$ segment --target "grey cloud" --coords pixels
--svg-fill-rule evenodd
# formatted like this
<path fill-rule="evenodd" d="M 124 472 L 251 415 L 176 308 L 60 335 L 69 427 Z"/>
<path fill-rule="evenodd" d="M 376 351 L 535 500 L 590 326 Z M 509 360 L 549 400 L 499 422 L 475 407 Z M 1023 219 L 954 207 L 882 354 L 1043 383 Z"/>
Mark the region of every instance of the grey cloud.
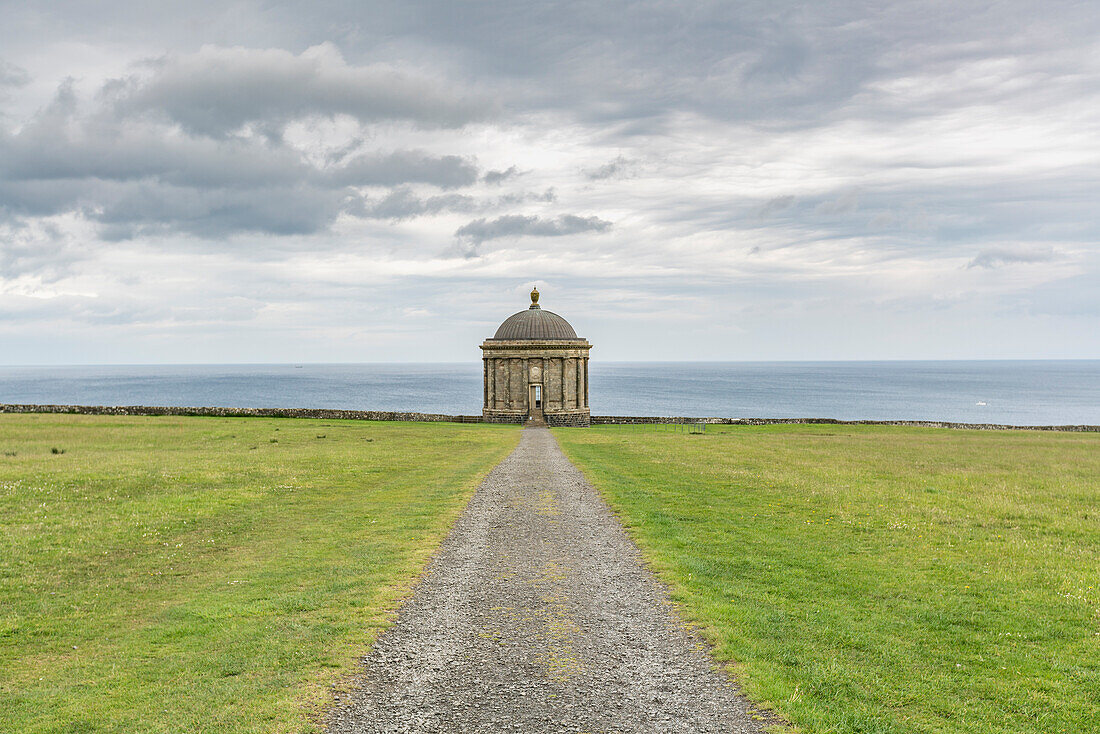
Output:
<path fill-rule="evenodd" d="M 98 190 L 98 208 L 89 215 L 101 225 L 101 236 L 108 240 L 130 239 L 140 235 L 178 232 L 209 238 L 215 238 L 243 232 L 255 232 L 277 235 L 310 234 L 326 228 L 347 205 L 341 193 L 306 185 L 260 187 L 245 189 L 183 188 L 166 185 L 150 186 L 139 182 L 113 185 Z"/>
<path fill-rule="evenodd" d="M 210 186 L 215 185 L 249 186 L 274 181 L 292 181 L 309 175 L 310 169 L 295 152 L 285 148 L 266 146 L 260 142 L 239 140 L 225 141 L 168 136 L 162 129 L 148 126 L 116 125 L 71 116 L 58 120 L 48 116 L 32 121 L 14 136 L 0 132 L 0 179 L 8 181 L 58 181 L 88 179 L 121 181 L 154 178 L 176 185 Z"/>
<path fill-rule="evenodd" d="M 557 195 L 554 188 L 550 187 L 540 193 L 532 192 L 519 192 L 503 195 L 498 198 L 498 203 L 502 206 L 514 205 L 532 201 L 548 203 L 553 202 L 557 200 Z"/>
<path fill-rule="evenodd" d="M 795 198 L 793 195 L 781 195 L 768 200 L 757 209 L 757 216 L 766 217 L 790 208 L 794 204 Z"/>
<path fill-rule="evenodd" d="M 367 201 L 352 211 L 356 215 L 368 218 L 398 221 L 443 212 L 470 212 L 479 206 L 473 197 L 459 194 L 449 194 L 424 198 L 418 197 L 409 188 L 402 188 L 392 192 L 378 201 Z"/>
<path fill-rule="evenodd" d="M 53 102 L 14 133 L 0 129 L 0 213 L 10 217 L 78 212 L 101 225 L 105 239 L 125 239 L 152 232 L 180 232 L 209 238 L 250 231 L 281 235 L 314 233 L 326 229 L 341 212 L 363 211 L 355 187 L 400 187 L 411 182 L 450 189 L 476 183 L 480 171 L 469 159 L 454 155 L 433 155 L 419 150 L 361 153 L 338 164 L 316 163 L 282 141 L 251 137 L 214 138 L 180 134 L 148 120 L 119 119 L 95 106 L 83 111 L 70 83 L 62 84 Z M 420 206 L 424 214 L 450 207 L 469 212 L 459 199 L 437 198 Z M 387 205 L 395 213 L 403 196 L 399 194 Z M 389 219 L 415 215 L 407 206 L 404 214 Z"/>
<path fill-rule="evenodd" d="M 498 207 L 506 207 L 533 201 L 547 203 L 555 201 L 556 196 L 552 188 L 541 193 L 525 192 L 503 195 L 491 200 L 479 200 L 465 194 L 448 194 L 425 197 L 418 196 L 408 187 L 402 187 L 392 191 L 383 198 L 376 200 L 365 200 L 348 210 L 351 214 L 367 218 L 397 221 L 447 212 L 464 213 L 488 210 Z"/>
<path fill-rule="evenodd" d="M 405 52 L 446 49 L 448 65 L 506 88 L 510 107 L 563 109 L 576 119 L 615 127 L 606 134 L 617 139 L 639 130 L 655 133 L 667 117 L 693 112 L 726 122 L 745 121 L 786 129 L 822 126 L 838 116 L 892 120 L 940 114 L 943 110 L 1013 96 L 1027 104 L 1037 90 L 1047 95 L 1053 81 L 1096 89 L 1092 76 L 1071 68 L 1052 69 L 1042 57 L 1070 46 L 1088 48 L 1099 29 L 1100 18 L 1086 3 L 1037 16 L 1029 0 L 1014 0 L 983 7 L 943 0 L 915 3 L 860 0 L 811 4 L 757 0 L 742 3 L 610 0 L 599 4 L 574 0 L 548 7 L 536 2 L 511 2 L 506 13 L 455 13 L 449 0 L 427 0 L 416 4 L 417 10 L 337 5 L 329 24 L 355 28 L 364 47 L 400 35 Z M 930 68 L 948 74 L 968 63 L 1001 61 L 1012 55 L 1028 67 L 1004 85 L 989 77 L 962 95 L 950 89 L 932 90 L 917 108 L 882 90 L 881 82 L 911 79 Z"/>
<path fill-rule="evenodd" d="M 859 192 L 852 190 L 843 193 L 832 199 L 821 202 L 813 210 L 819 214 L 829 215 L 848 214 L 857 210 L 859 206 Z"/>
<path fill-rule="evenodd" d="M 1062 255 L 1051 247 L 995 247 L 981 250 L 967 265 L 967 269 L 980 268 L 989 269 L 1004 265 L 1024 263 L 1024 264 L 1050 262 L 1061 259 Z"/>
<path fill-rule="evenodd" d="M 495 104 L 484 98 L 456 93 L 454 87 L 385 65 L 349 66 L 336 48 L 325 42 L 296 55 L 281 49 L 224 48 L 207 45 L 194 54 L 165 57 L 148 62 L 149 76 L 138 75 L 112 82 L 104 91 L 119 113 L 128 116 L 138 113 L 159 113 L 194 133 L 217 136 L 235 132 L 250 123 L 277 127 L 289 120 L 318 115 L 348 114 L 362 121 L 405 120 L 428 126 L 457 127 L 495 114 Z"/>
<path fill-rule="evenodd" d="M 857 117 L 918 116 L 1008 93 L 1026 97 L 1076 77 L 1075 83 L 1094 86 L 1093 76 L 1026 57 L 1093 43 L 1100 19 L 1088 4 L 1065 5 L 1037 17 L 1031 0 L 1012 0 L 982 7 L 943 0 L 915 3 L 860 0 L 811 4 L 754 0 L 742 3 L 609 0 L 599 3 L 568 0 L 549 9 L 543 3 L 516 1 L 503 12 L 456 12 L 450 0 L 390 4 L 337 2 L 308 7 L 298 3 L 266 4 L 263 9 L 198 1 L 176 9 L 157 8 L 157 23 L 143 4 L 120 2 L 109 26 L 101 18 L 70 9 L 52 14 L 50 29 L 34 26 L 36 43 L 41 36 L 85 33 L 119 42 L 151 33 L 153 47 L 195 48 L 215 26 L 229 42 L 310 50 L 299 54 L 258 48 L 216 48 L 158 59 L 135 90 L 129 81 L 120 84 L 120 95 L 142 110 L 163 110 L 196 129 L 222 133 L 255 119 L 246 107 L 265 111 L 265 119 L 279 119 L 305 108 L 365 115 L 364 119 L 395 119 L 377 115 L 422 115 L 448 125 L 485 117 L 485 108 L 442 82 L 421 81 L 428 88 L 389 83 L 391 68 L 356 63 L 388 56 L 447 69 L 458 78 L 475 78 L 494 88 L 510 109 L 557 108 L 592 122 L 621 122 L 617 135 L 630 128 L 653 130 L 665 116 L 691 111 L 722 120 L 762 121 L 785 127 L 818 126 L 838 112 Z M 956 90 L 904 109 L 872 90 L 876 82 L 909 78 L 926 70 L 949 71 L 965 63 L 1002 60 L 1012 55 L 1031 67 L 1015 77 L 1030 84 L 991 84 L 960 97 Z M 33 28 L 10 19 L 9 47 Z M 255 90 L 255 104 L 244 95 Z"/>
<path fill-rule="evenodd" d="M 506 215 L 490 220 L 482 218 L 471 222 L 459 228 L 455 233 L 455 237 L 477 244 L 494 239 L 517 236 L 555 237 L 590 232 L 602 232 L 611 228 L 612 223 L 595 216 L 583 217 L 572 215 L 564 215 L 554 218 L 542 218 L 537 216 L 519 215 Z"/>
<path fill-rule="evenodd" d="M 350 185 L 395 185 L 407 182 L 426 182 L 449 188 L 468 178 L 465 163 L 419 155 L 393 154 L 332 171 L 314 170 L 296 158 L 274 153 L 268 161 L 257 151 L 227 151 L 220 162 L 214 154 L 201 166 L 198 158 L 182 156 L 185 162 L 174 168 L 170 161 L 181 156 L 181 151 L 168 149 L 159 156 L 121 155 L 103 160 L 102 168 L 75 157 L 66 162 L 71 168 L 43 166 L 43 178 L 25 180 L 26 169 L 5 170 L 0 162 L 0 211 L 40 215 L 78 211 L 105 226 L 104 234 L 114 240 L 152 231 L 176 231 L 210 237 L 250 231 L 278 234 L 306 234 L 326 229 L 343 210 L 355 214 L 354 205 L 359 199 Z M 421 209 L 423 213 L 457 206 L 464 196 L 431 198 Z M 390 201 L 391 206 L 402 198 L 398 196 Z"/>
<path fill-rule="evenodd" d="M 479 174 L 474 163 L 455 155 L 433 156 L 422 151 L 410 150 L 360 155 L 338 166 L 314 167 L 292 148 L 253 139 L 220 140 L 167 135 L 163 129 L 149 125 L 107 124 L 68 117 L 60 124 L 48 119 L 29 124 L 15 136 L 0 134 L 0 177 L 10 181 L 82 179 L 127 180 L 154 178 L 175 185 L 240 187 L 311 180 L 331 186 L 388 186 L 416 182 L 451 188 L 472 184 Z"/>
<path fill-rule="evenodd" d="M 16 219 L 0 226 L 0 278 L 11 278 L 32 274 L 47 282 L 55 281 L 71 273 L 73 265 L 83 257 L 69 237 L 51 222 L 29 223 L 23 220 Z"/>
<path fill-rule="evenodd" d="M 885 211 L 877 214 L 871 218 L 869 225 L 872 229 L 881 230 L 890 229 L 896 227 L 900 221 L 897 212 Z"/>
<path fill-rule="evenodd" d="M 801 6 L 756 0 L 745 3 L 610 0 L 599 3 L 570 0 L 552 6 L 523 0 L 507 4 L 507 11 L 456 12 L 454 2 L 434 0 L 392 4 L 337 2 L 311 6 L 291 2 L 255 7 L 197 2 L 163 13 L 174 20 L 151 20 L 146 6 L 124 2 L 110 26 L 74 11 L 55 14 L 56 33 L 84 32 L 79 23 L 96 26 L 97 35 L 123 41 L 155 28 L 152 47 L 192 49 L 210 37 L 210 28 L 219 28 L 217 37 L 250 45 L 313 50 L 297 55 L 245 49 L 238 68 L 233 49 L 205 50 L 159 61 L 170 68 L 156 85 L 134 99 L 141 109 L 169 110 L 194 129 L 224 131 L 249 121 L 240 100 L 224 99 L 223 87 L 257 89 L 259 104 L 279 114 L 295 105 L 277 98 L 284 84 L 293 100 L 302 78 L 317 80 L 356 75 L 338 73 L 342 69 L 388 72 L 388 68 L 354 64 L 389 57 L 448 69 L 457 79 L 476 79 L 496 89 L 505 109 L 564 108 L 591 121 L 652 119 L 689 109 L 725 119 L 776 119 L 780 108 L 803 107 L 806 120 L 841 104 L 881 70 L 881 58 L 907 43 L 923 47 L 925 39 L 966 35 L 968 15 L 945 5 L 932 11 L 906 11 L 904 4 L 870 10 L 866 1 Z M 484 104 L 463 105 L 467 95 L 461 95 L 454 115 L 415 109 L 410 115 L 442 116 L 447 123 L 486 117 Z M 382 82 L 382 108 L 418 106 L 420 89 L 390 102 L 390 86 Z M 225 71 L 225 84 L 202 84 L 211 96 L 199 96 L 189 77 Z M 264 53 L 274 54 L 261 60 L 280 69 L 273 92 L 267 75 L 252 73 Z M 341 109 L 351 105 L 318 92 L 312 102 Z M 212 100 L 219 110 L 201 114 L 190 105 Z M 444 83 L 428 83 L 430 93 L 454 96 Z M 1014 28 L 1009 12 L 993 27 Z M 348 61 L 327 45 L 335 40 Z M 365 113 L 378 119 L 374 102 Z M 311 56 L 322 57 L 315 73 Z M 980 22 L 998 21 L 994 13 Z"/>
<path fill-rule="evenodd" d="M 590 180 L 602 180 L 622 176 L 626 171 L 630 164 L 628 160 L 621 155 L 612 161 L 604 165 L 597 168 L 585 171 L 586 177 Z"/>
<path fill-rule="evenodd" d="M 780 28 L 778 37 L 770 38 L 766 35 L 765 45 L 758 53 L 757 57 L 748 67 L 744 75 L 745 79 L 750 80 L 761 78 L 767 82 L 786 80 L 796 77 L 802 72 L 810 56 L 810 50 L 805 40 Z"/>
<path fill-rule="evenodd" d="M 432 184 L 444 188 L 453 188 L 473 184 L 479 175 L 476 166 L 466 159 L 456 155 L 432 156 L 420 151 L 399 151 L 390 154 L 361 156 L 353 159 L 331 173 L 330 178 L 336 183 L 344 185 L 367 186 L 393 186 L 398 184 L 419 182 Z"/>
<path fill-rule="evenodd" d="M 21 67 L 0 59 L 0 87 L 22 87 L 29 83 L 30 79 L 29 73 Z"/>
<path fill-rule="evenodd" d="M 490 170 L 485 173 L 482 180 L 487 184 L 492 185 L 498 185 L 508 179 L 513 178 L 522 174 L 514 164 L 505 170 Z"/>
<path fill-rule="evenodd" d="M 591 122 L 642 121 L 689 110 L 722 119 L 783 120 L 785 124 L 815 120 L 857 94 L 864 82 L 880 74 L 879 54 L 891 51 L 897 40 L 854 22 L 867 14 L 861 8 L 825 4 L 793 10 L 781 3 L 697 3 L 687 12 L 682 3 L 670 0 L 647 3 L 616 2 L 596 3 L 569 2 L 550 11 L 535 3 L 511 5 L 506 15 L 454 14 L 443 1 L 424 4 L 424 17 L 446 14 L 450 22 L 416 27 L 416 41 L 457 47 L 460 59 L 477 75 L 500 78 L 527 105 L 565 109 Z M 538 27 L 538 42 L 532 42 L 532 28 Z"/>

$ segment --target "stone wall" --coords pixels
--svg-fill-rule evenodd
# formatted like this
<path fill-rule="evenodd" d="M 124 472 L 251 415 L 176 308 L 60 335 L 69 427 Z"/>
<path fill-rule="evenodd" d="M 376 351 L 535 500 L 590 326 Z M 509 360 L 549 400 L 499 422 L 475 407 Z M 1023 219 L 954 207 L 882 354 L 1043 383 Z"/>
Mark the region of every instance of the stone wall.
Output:
<path fill-rule="evenodd" d="M 137 416 L 167 416 L 260 417 L 332 419 L 382 421 L 440 422 L 483 423 L 483 416 L 435 414 L 397 411 L 367 411 L 324 409 L 243 408 L 151 406 L 111 406 L 0 404 L 0 413 L 38 413 Z M 1084 432 L 1100 432 L 1100 425 L 1063 425 L 1023 426 L 1004 424 L 983 424 L 934 421 L 898 420 L 889 421 L 859 420 L 847 421 L 823 418 L 745 418 L 630 416 L 589 416 L 587 409 L 545 415 L 549 426 L 622 425 L 705 423 L 715 425 L 742 425 L 746 426 L 800 424 L 908 426 L 978 430 L 1022 430 Z M 527 417 L 524 412 L 492 411 L 491 422 L 526 423 Z"/>
<path fill-rule="evenodd" d="M 736 418 L 696 417 L 612 416 L 591 416 L 591 425 L 667 424 L 700 423 L 719 425 L 743 425 L 750 426 L 796 424 L 855 425 L 907 426 L 978 430 L 1028 430 L 1082 432 L 1100 432 L 1100 425 L 1047 425 L 1043 426 L 969 423 L 938 421 L 900 420 L 845 420 L 822 418 Z"/>
<path fill-rule="evenodd" d="M 330 409 L 234 408 L 208 407 L 44 405 L 20 404 L 0 404 L 0 413 L 45 413 L 132 416 L 169 416 L 255 417 L 337 419 L 383 421 L 439 422 L 482 423 L 482 416 L 434 414 L 396 411 L 363 411 Z"/>

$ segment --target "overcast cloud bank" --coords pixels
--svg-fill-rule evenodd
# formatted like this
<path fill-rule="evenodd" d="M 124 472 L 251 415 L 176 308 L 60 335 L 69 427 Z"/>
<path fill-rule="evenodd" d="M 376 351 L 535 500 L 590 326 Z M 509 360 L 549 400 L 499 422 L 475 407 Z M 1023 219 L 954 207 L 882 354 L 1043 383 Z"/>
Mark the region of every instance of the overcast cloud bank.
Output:
<path fill-rule="evenodd" d="M 179 3 L 154 20 L 146 6 L 118 4 L 112 17 L 6 3 L 0 39 L 0 327 L 11 362 L 298 361 L 476 359 L 475 345 L 539 283 L 546 303 L 607 349 L 601 358 L 698 359 L 991 357 L 1100 357 L 1100 46 L 1100 10 L 1087 4 L 1011 2 L 990 7 L 958 2 L 670 3 L 510 3 L 505 10 L 438 2 L 258 6 Z"/>

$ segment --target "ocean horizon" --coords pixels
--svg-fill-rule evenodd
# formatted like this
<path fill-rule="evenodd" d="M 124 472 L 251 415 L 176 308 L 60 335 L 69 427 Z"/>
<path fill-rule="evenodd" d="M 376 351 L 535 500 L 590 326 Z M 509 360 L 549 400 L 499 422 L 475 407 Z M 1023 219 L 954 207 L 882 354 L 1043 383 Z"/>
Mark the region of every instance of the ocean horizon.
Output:
<path fill-rule="evenodd" d="M 689 416 L 733 418 L 832 418 L 844 420 L 921 420 L 1028 425 L 1057 424 L 1100 424 L 1100 360 L 771 361 L 739 362 L 611 362 L 591 361 L 590 400 L 592 415 Z M 346 363 L 0 366 L 0 403 L 123 405 L 253 408 L 322 408 L 407 411 L 454 414 L 480 414 L 482 401 L 481 363 Z"/>

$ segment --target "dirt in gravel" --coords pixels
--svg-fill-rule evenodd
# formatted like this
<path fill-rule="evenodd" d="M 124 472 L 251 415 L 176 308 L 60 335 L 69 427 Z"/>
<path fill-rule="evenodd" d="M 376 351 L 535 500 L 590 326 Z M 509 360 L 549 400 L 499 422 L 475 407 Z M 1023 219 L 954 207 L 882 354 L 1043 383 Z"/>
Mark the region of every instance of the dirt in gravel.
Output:
<path fill-rule="evenodd" d="M 702 642 L 679 623 L 663 586 L 643 566 L 639 552 L 596 491 L 565 456 L 547 428 L 527 428 L 517 449 L 487 476 L 393 624 L 379 637 L 350 693 L 335 704 L 327 726 L 335 734 L 354 732 L 761 732 L 765 724 L 722 671 L 716 670 Z"/>

